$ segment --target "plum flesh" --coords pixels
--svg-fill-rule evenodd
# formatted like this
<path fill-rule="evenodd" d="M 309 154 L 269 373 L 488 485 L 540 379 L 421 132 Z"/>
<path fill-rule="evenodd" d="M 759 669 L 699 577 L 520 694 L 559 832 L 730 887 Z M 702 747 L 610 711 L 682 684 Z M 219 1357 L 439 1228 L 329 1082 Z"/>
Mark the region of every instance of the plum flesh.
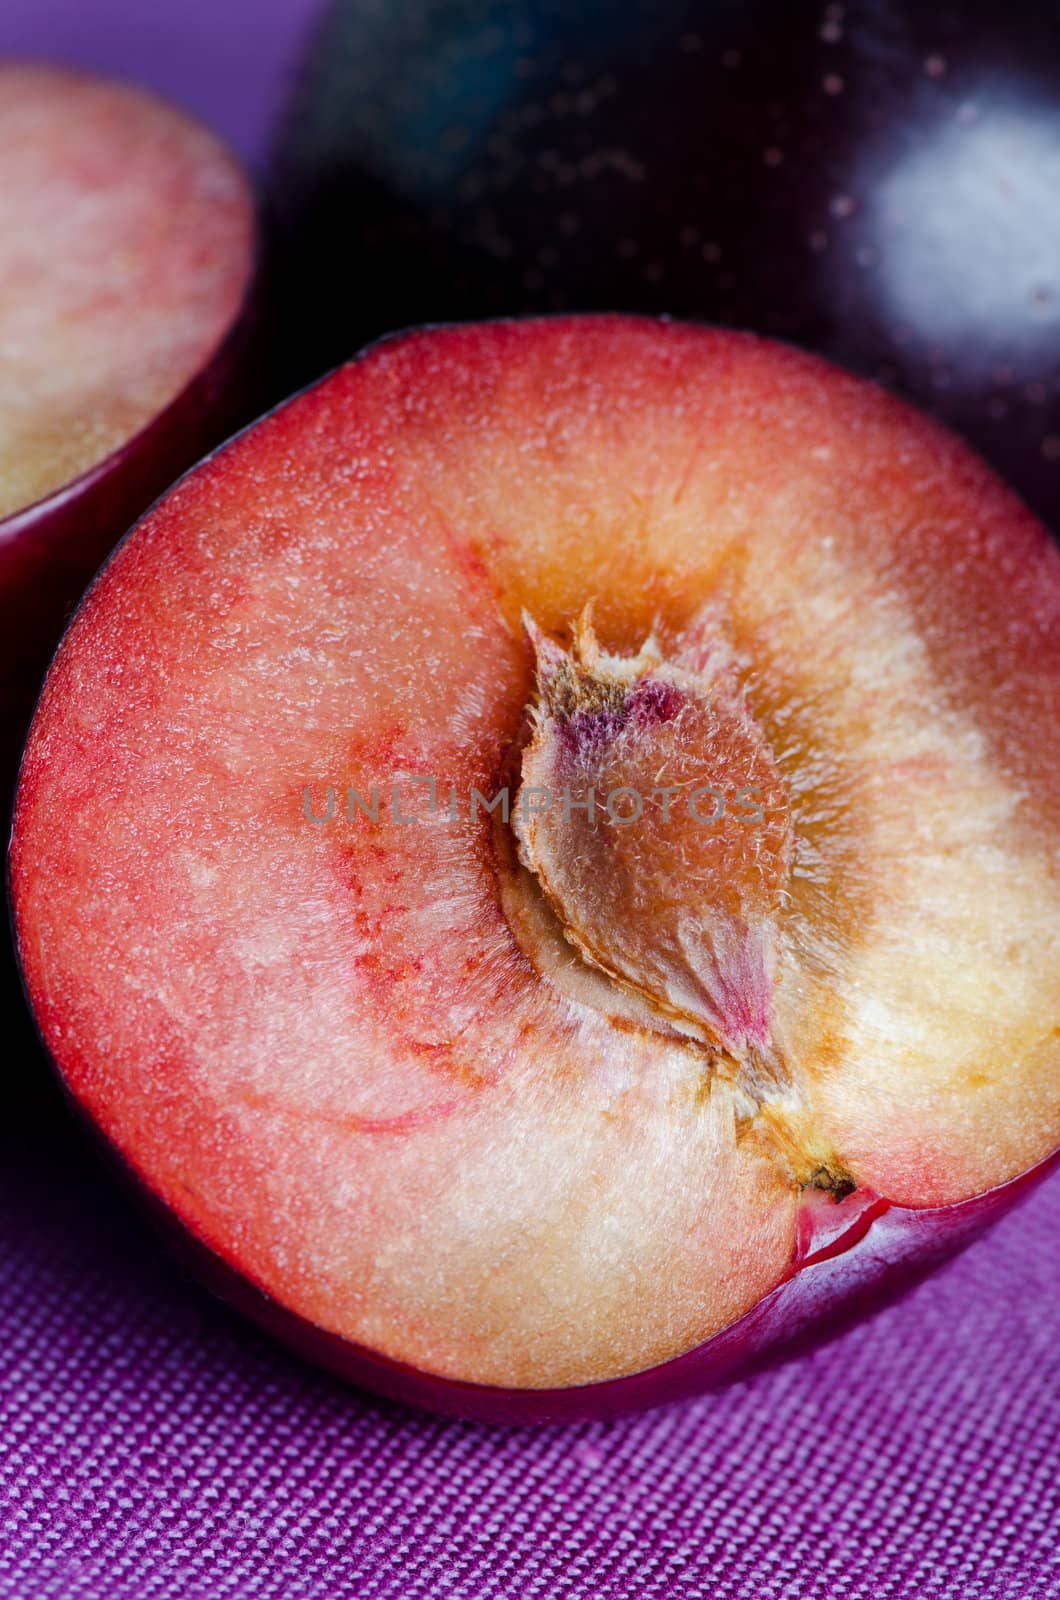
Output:
<path fill-rule="evenodd" d="M 6 153 L 0 198 L 0 332 L 6 356 L 0 398 L 0 518 L 5 518 L 64 487 L 116 451 L 173 401 L 221 342 L 244 303 L 253 264 L 255 223 L 252 196 L 238 163 L 209 131 L 140 90 L 62 70 L 0 63 L 0 136 Z"/>
<path fill-rule="evenodd" d="M 11 885 L 22 966 L 41 1032 L 73 1097 L 214 1278 L 291 1342 L 374 1387 L 471 1416 L 594 1415 L 701 1387 L 799 1326 L 829 1326 L 849 1297 L 960 1241 L 1027 1185 L 1060 1137 L 1060 946 L 1055 737 L 1060 686 L 1060 555 L 1021 504 L 955 440 L 872 387 L 770 341 L 624 317 L 587 317 L 427 331 L 383 344 L 260 422 L 185 479 L 124 542 L 86 598 L 52 668 L 24 757 L 11 851 Z M 585 810 L 520 809 L 524 784 L 585 795 L 586 755 L 612 786 L 756 786 L 763 814 L 722 825 L 583 833 Z"/>
<path fill-rule="evenodd" d="M 238 162 L 215 136 L 182 113 L 132 87 L 57 68 L 10 62 L 0 64 L 0 140 L 5 154 L 0 196 L 0 339 L 5 353 L 0 393 L 0 612 L 6 641 L 0 656 L 0 737 L 13 755 L 66 612 L 116 540 L 173 479 L 251 413 L 259 263 L 254 198 Z"/>

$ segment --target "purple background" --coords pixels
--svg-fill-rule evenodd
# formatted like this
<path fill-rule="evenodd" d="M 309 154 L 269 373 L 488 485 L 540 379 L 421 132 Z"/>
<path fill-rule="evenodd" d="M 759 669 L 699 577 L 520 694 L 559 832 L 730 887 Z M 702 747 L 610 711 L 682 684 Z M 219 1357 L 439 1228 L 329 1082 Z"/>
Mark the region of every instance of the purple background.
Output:
<path fill-rule="evenodd" d="M 895 1597 L 1013 1600 L 1060 1596 L 1060 1173 L 985 1240 L 901 1302 L 816 1353 L 699 1401 L 623 1422 L 538 1431 L 489 1429 L 429 1419 L 360 1395 L 291 1358 L 184 1278 L 155 1244 L 41 1088 L 0 1132 L 0 1594 L 17 1600 L 179 1597 L 287 1600 L 508 1600 L 635 1600 L 649 1596 L 795 1600 Z M 2 0 L 0 49 L 83 62 L 147 82 L 211 119 L 251 159 L 259 158 L 313 0 Z"/>
<path fill-rule="evenodd" d="M 292 69 L 304 31 L 321 7 L 321 0 L 0 0 L 0 55 L 31 55 L 85 66 L 150 86 L 211 122 L 250 161 L 259 159 L 266 144 L 271 117 Z"/>

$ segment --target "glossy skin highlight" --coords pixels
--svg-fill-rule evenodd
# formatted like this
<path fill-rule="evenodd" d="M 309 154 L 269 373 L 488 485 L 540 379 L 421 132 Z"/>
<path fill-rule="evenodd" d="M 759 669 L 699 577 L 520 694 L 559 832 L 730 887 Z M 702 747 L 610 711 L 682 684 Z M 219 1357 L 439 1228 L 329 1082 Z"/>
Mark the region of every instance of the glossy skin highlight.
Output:
<path fill-rule="evenodd" d="M 978 1226 L 1060 1142 L 1060 898 L 1055 764 L 1048 759 L 1060 686 L 1060 557 L 1028 513 L 960 444 L 874 389 L 780 345 L 676 324 L 600 317 L 435 330 L 386 342 L 255 426 L 182 482 L 122 545 L 88 595 L 53 665 L 24 760 L 10 860 L 20 957 L 41 1031 L 72 1095 L 156 1203 L 267 1326 L 366 1382 L 470 1415 L 583 1415 L 689 1391 L 799 1325 L 827 1325 L 845 1299 Z M 724 637 L 737 689 L 781 776 L 794 841 L 779 903 L 767 1041 L 659 1015 L 650 985 L 618 987 L 549 926 L 503 828 L 465 807 L 433 818 L 410 776 L 433 774 L 442 793 L 492 792 L 526 757 L 526 716 L 542 685 L 523 617 L 554 641 L 567 637 L 591 598 L 596 635 L 612 659 L 634 658 L 652 634 L 665 660 L 702 659 L 705 629 Z M 392 794 L 417 821 L 327 812 L 327 791 Z M 722 719 L 733 761 L 749 761 L 753 738 L 734 699 Z M 751 886 L 734 893 L 737 913 L 759 904 Z"/>

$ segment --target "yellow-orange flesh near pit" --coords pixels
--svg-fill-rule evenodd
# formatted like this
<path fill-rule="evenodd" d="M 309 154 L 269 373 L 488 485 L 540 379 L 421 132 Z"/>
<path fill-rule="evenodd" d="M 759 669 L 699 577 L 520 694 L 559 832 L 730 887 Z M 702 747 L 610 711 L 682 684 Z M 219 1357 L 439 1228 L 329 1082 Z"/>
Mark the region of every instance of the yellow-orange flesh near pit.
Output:
<path fill-rule="evenodd" d="M 901 1206 L 937 1206 L 982 1193 L 1045 1157 L 1060 1139 L 1060 898 L 1057 733 L 1060 728 L 1060 555 L 1026 512 L 958 443 L 871 387 L 774 343 L 679 325 L 601 316 L 435 330 L 385 343 L 262 422 L 178 486 L 120 549 L 80 610 L 54 665 L 25 757 L 12 852 L 14 912 L 27 982 L 45 1037 L 74 1096 L 165 1205 L 238 1271 L 307 1321 L 428 1373 L 517 1388 L 572 1385 L 639 1371 L 693 1348 L 746 1311 L 785 1276 L 807 1188 L 868 1186 Z"/>

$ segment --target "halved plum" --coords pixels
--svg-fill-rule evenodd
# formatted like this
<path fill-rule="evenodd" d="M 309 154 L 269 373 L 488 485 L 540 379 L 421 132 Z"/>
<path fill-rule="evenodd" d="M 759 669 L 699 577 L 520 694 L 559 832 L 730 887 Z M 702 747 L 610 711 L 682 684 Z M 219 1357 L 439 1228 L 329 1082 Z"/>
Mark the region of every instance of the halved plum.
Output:
<path fill-rule="evenodd" d="M 0 613 L 6 642 L 0 656 L 0 735 L 9 743 L 20 736 L 65 614 L 114 542 L 174 478 L 252 412 L 245 388 L 254 315 L 258 244 L 253 193 L 236 159 L 213 134 L 176 109 L 134 88 L 46 65 L 0 62 L 0 351 Z"/>
<path fill-rule="evenodd" d="M 84 600 L 51 669 L 23 760 L 9 866 L 23 975 L 45 1041 L 71 1094 L 212 1280 L 292 1343 L 377 1389 L 465 1415 L 515 1419 L 599 1414 L 697 1389 L 797 1328 L 830 1326 L 849 1297 L 968 1237 L 1040 1174 L 1060 1143 L 1060 554 L 1024 507 L 956 440 L 874 387 L 775 342 L 663 321 L 598 315 L 427 330 L 384 342 L 264 419 L 186 477 L 120 546 Z"/>

